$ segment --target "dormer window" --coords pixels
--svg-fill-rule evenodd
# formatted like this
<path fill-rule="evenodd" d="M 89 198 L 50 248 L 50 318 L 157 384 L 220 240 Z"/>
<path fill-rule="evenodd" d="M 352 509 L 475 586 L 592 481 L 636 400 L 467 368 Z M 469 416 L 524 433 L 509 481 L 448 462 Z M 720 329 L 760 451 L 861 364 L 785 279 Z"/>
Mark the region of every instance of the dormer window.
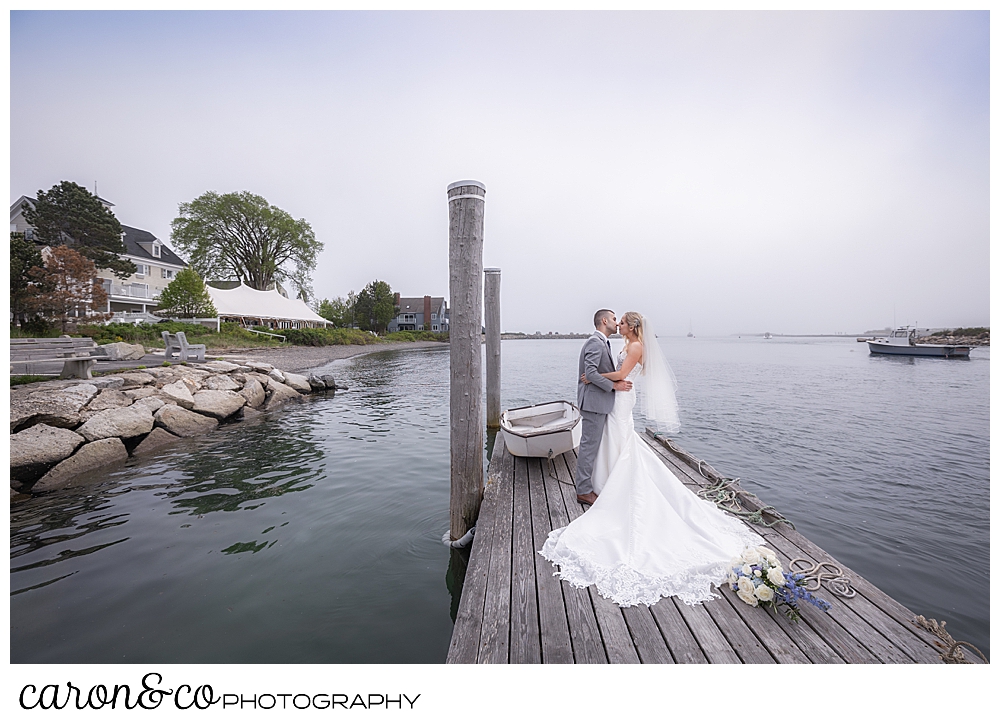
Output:
<path fill-rule="evenodd" d="M 160 258 L 161 254 L 160 248 L 161 250 L 160 244 L 154 243 L 152 247 L 152 255 L 156 258 Z"/>

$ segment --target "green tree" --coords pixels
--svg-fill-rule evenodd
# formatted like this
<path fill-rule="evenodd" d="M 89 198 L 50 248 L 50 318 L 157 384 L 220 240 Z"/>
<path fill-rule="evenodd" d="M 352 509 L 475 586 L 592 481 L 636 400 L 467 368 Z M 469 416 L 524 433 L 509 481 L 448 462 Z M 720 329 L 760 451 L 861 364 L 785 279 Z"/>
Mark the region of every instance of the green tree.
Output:
<path fill-rule="evenodd" d="M 332 323 L 334 327 L 340 328 L 353 326 L 354 318 L 354 304 L 358 295 L 351 291 L 346 299 L 339 297 L 332 300 L 328 299 L 324 299 L 320 302 L 317 313 Z"/>
<path fill-rule="evenodd" d="M 126 253 L 121 225 L 110 210 L 96 196 L 74 182 L 63 181 L 46 192 L 39 190 L 34 208 L 28 202 L 21 205 L 25 219 L 34 229 L 35 239 L 50 246 L 66 245 L 94 262 L 98 268 L 112 270 L 120 279 L 126 279 L 137 271 L 136 265 L 120 256 Z"/>
<path fill-rule="evenodd" d="M 34 303 L 37 292 L 35 285 L 35 280 L 29 272 L 35 267 L 43 267 L 43 261 L 40 251 L 34 242 L 26 240 L 22 233 L 10 232 L 10 309 L 14 322 L 18 324 L 24 322 L 30 312 L 34 311 Z"/>
<path fill-rule="evenodd" d="M 311 298 L 311 274 L 315 268 L 317 255 L 323 248 L 306 219 L 294 219 L 290 214 L 268 203 L 263 197 L 246 192 L 220 194 L 210 191 L 187 203 L 179 204 L 179 216 L 172 221 L 171 241 L 181 250 L 187 254 L 191 265 L 206 279 L 238 280 L 255 289 L 266 290 L 278 282 L 289 281 Z"/>
<path fill-rule="evenodd" d="M 176 276 L 161 293 L 159 297 L 157 311 L 165 315 L 194 318 L 199 317 L 216 317 L 218 313 L 202 279 L 194 269 L 189 267 L 180 271 Z"/>
<path fill-rule="evenodd" d="M 35 283 L 37 292 L 35 305 L 45 318 L 58 322 L 64 334 L 70 321 L 79 321 L 82 316 L 89 322 L 104 321 L 112 316 L 103 312 L 107 305 L 107 296 L 101 279 L 96 276 L 97 268 L 91 260 L 65 245 L 61 245 L 53 248 L 47 253 L 42 267 L 33 267 L 29 273 Z"/>
<path fill-rule="evenodd" d="M 371 282 L 358 294 L 355 306 L 355 314 L 358 325 L 363 329 L 379 333 L 384 331 L 391 320 L 397 313 L 392 290 L 388 283 L 376 280 Z"/>

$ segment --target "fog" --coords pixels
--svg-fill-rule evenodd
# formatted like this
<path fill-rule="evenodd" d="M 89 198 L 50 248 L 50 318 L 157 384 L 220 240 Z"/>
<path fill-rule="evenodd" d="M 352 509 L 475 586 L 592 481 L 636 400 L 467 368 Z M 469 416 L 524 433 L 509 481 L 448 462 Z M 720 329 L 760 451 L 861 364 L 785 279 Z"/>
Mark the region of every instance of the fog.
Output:
<path fill-rule="evenodd" d="M 166 242 L 179 204 L 206 192 L 250 191 L 309 223 L 325 246 L 313 278 L 318 297 L 336 297 L 381 278 L 405 296 L 448 296 L 447 184 L 475 178 L 487 186 L 484 263 L 502 268 L 503 329 L 511 331 L 589 331 L 594 309 L 636 310 L 651 316 L 660 334 L 853 333 L 898 322 L 930 327 L 989 325 L 989 17 L 987 12 L 629 12 L 504 13 L 392 12 L 247 13 L 11 12 L 11 202 L 68 179 L 100 192 L 123 223 L 149 230 Z"/>

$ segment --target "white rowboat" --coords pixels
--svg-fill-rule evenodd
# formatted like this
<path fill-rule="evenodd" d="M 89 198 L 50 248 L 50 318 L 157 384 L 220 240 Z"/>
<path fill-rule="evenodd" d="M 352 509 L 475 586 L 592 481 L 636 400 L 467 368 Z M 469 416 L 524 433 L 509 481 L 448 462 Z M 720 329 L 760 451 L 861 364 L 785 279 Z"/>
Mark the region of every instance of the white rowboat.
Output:
<path fill-rule="evenodd" d="M 555 401 L 536 405 L 506 410 L 501 414 L 500 425 L 506 446 L 513 456 L 550 458 L 569 451 L 578 447 L 582 433 L 582 414 L 575 404 L 565 401 Z"/>

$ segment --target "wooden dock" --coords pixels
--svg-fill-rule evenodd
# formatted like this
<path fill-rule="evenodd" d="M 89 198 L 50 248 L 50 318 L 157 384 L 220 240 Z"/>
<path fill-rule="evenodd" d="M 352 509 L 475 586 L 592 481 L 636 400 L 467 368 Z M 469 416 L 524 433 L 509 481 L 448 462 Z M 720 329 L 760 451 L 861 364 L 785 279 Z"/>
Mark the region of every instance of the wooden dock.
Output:
<path fill-rule="evenodd" d="M 688 606 L 672 598 L 660 600 L 656 605 L 621 608 L 599 595 L 595 588 L 577 589 L 553 576 L 554 566 L 538 554 L 550 530 L 562 527 L 583 513 L 573 485 L 576 455 L 570 452 L 551 460 L 512 457 L 498 434 L 490 462 L 485 493 L 448 654 L 447 663 L 942 663 L 940 641 L 931 633 L 913 624 L 914 614 L 787 525 L 752 526 L 777 554 L 786 570 L 792 558 L 832 562 L 842 569 L 856 593 L 853 597 L 840 597 L 825 586 L 816 594 L 833 604 L 828 613 L 803 603 L 801 621 L 793 622 L 769 609 L 748 607 L 725 585 L 721 597 L 699 606 Z M 679 449 L 670 450 L 646 432 L 643 439 L 686 486 L 695 491 L 712 482 L 698 470 L 698 462 Z M 740 490 L 739 501 L 745 510 L 759 510 L 764 504 L 751 494 Z"/>

